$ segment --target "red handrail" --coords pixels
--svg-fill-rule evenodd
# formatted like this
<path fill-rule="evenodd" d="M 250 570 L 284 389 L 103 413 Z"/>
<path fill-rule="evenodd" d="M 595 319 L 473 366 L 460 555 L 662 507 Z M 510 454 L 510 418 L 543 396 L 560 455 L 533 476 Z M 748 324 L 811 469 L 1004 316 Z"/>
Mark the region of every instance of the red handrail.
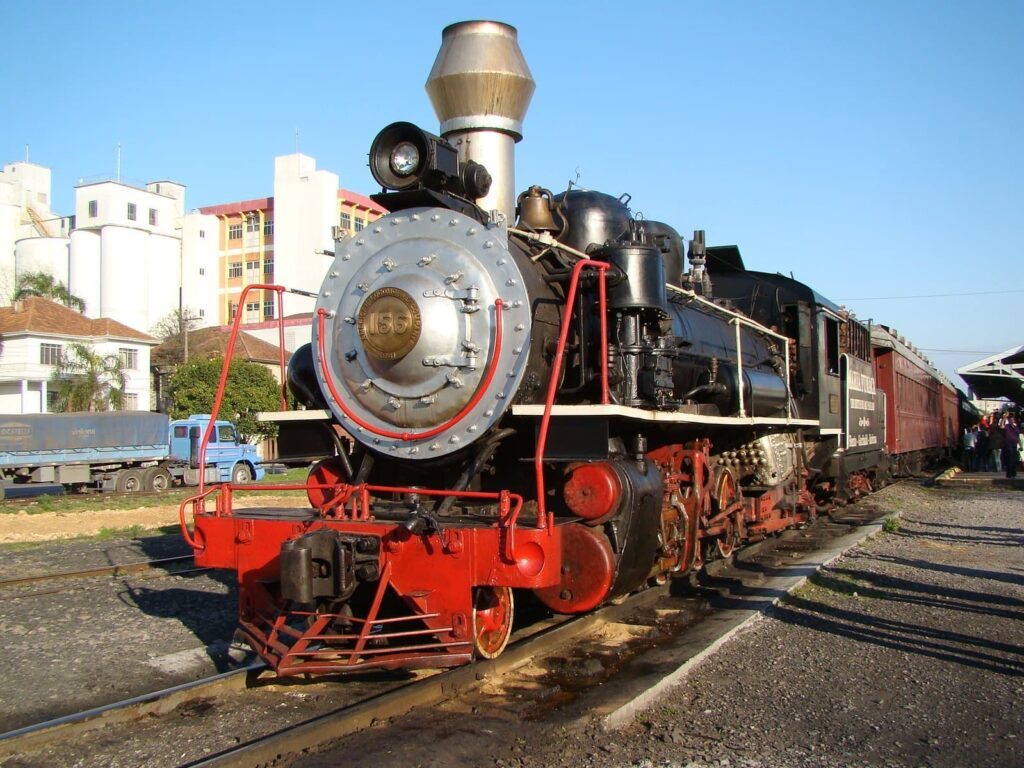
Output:
<path fill-rule="evenodd" d="M 269 290 L 277 293 L 279 310 L 278 314 L 280 367 L 281 375 L 281 401 L 282 411 L 287 409 L 287 387 L 285 371 L 283 293 L 287 292 L 314 298 L 318 294 L 273 284 L 252 284 L 244 287 L 239 299 L 239 308 L 234 319 L 225 354 L 225 361 L 222 369 L 213 407 L 210 414 L 210 420 L 204 432 L 199 453 L 199 496 L 205 508 L 205 497 L 203 493 L 205 485 L 205 464 L 206 450 L 215 425 L 223 397 L 243 314 L 241 308 L 245 306 L 245 300 L 249 292 L 255 290 Z"/>
<path fill-rule="evenodd" d="M 610 267 L 609 263 L 581 259 L 575 264 L 572 272 L 565 304 L 565 311 L 545 402 L 545 407 L 538 434 L 534 463 L 537 493 L 538 515 L 545 516 L 545 488 L 543 476 L 543 460 L 550 420 L 567 341 L 580 275 L 584 267 L 599 270 L 599 303 L 601 346 L 601 392 L 602 404 L 609 403 L 607 352 L 607 329 L 605 273 Z"/>
<path fill-rule="evenodd" d="M 497 370 L 503 336 L 501 315 L 504 307 L 503 300 L 499 298 L 494 301 L 495 311 L 495 339 L 491 359 L 485 376 L 472 399 L 456 415 L 446 422 L 438 426 L 422 432 L 400 432 L 379 428 L 360 418 L 347 406 L 335 387 L 327 360 L 324 337 L 324 321 L 329 312 L 322 308 L 317 311 L 318 332 L 317 353 L 326 385 L 335 402 L 349 420 L 371 433 L 391 439 L 401 440 L 405 442 L 433 437 L 453 427 L 460 421 L 480 402 L 491 383 Z"/>

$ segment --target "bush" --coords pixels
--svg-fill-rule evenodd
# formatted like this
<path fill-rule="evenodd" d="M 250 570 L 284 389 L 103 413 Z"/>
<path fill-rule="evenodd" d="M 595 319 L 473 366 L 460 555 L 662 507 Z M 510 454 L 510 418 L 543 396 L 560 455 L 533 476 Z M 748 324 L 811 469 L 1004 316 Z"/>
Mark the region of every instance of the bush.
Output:
<path fill-rule="evenodd" d="M 261 411 L 274 411 L 280 408 L 280 388 L 270 371 L 262 365 L 235 359 L 231 365 L 218 418 L 233 421 L 245 440 L 250 441 L 254 438 L 271 437 L 276 434 L 276 425 L 264 424 L 257 421 L 256 414 Z M 172 405 L 170 411 L 171 418 L 184 418 L 192 414 L 211 414 L 223 365 L 223 358 L 192 360 L 180 366 L 171 378 L 170 385 Z"/>

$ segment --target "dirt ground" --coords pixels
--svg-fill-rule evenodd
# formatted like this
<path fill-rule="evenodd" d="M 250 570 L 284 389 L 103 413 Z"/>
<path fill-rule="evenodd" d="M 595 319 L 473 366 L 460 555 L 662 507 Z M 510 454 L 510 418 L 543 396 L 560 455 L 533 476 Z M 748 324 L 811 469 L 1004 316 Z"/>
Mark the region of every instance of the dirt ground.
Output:
<path fill-rule="evenodd" d="M 179 523 L 179 504 L 175 502 L 167 505 L 141 507 L 129 509 L 98 509 L 89 511 L 28 513 L 24 510 L 8 514 L 0 514 L 0 544 L 49 541 L 97 535 L 104 529 L 124 529 L 136 526 L 153 530 Z M 236 499 L 235 508 L 247 508 L 261 506 L 293 507 L 306 507 L 309 503 L 303 498 L 295 496 L 285 497 L 262 495 L 249 499 Z"/>

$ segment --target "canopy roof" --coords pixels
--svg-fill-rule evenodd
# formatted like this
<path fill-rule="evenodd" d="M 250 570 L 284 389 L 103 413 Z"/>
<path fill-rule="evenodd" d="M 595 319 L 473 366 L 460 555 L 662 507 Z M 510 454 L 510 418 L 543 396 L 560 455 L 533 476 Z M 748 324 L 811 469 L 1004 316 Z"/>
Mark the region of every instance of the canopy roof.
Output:
<path fill-rule="evenodd" d="M 1020 405 L 1024 404 L 1024 346 L 1019 346 L 1005 351 L 971 364 L 958 368 L 957 372 L 970 386 L 976 397 L 988 399 L 1005 397 Z"/>

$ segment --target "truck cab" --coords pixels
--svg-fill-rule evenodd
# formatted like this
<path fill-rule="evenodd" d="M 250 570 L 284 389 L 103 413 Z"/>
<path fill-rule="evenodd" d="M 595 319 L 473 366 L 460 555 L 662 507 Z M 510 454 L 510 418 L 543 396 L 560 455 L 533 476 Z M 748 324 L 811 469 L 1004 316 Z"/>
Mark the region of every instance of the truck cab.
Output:
<path fill-rule="evenodd" d="M 234 425 L 230 421 L 217 420 L 207 445 L 205 457 L 207 482 L 228 482 L 240 484 L 262 479 L 265 474 L 255 447 L 241 441 Z M 194 414 L 185 419 L 173 420 L 169 426 L 170 456 L 184 467 L 184 484 L 189 485 L 198 485 L 199 455 L 204 433 L 210 421 L 210 414 Z"/>

